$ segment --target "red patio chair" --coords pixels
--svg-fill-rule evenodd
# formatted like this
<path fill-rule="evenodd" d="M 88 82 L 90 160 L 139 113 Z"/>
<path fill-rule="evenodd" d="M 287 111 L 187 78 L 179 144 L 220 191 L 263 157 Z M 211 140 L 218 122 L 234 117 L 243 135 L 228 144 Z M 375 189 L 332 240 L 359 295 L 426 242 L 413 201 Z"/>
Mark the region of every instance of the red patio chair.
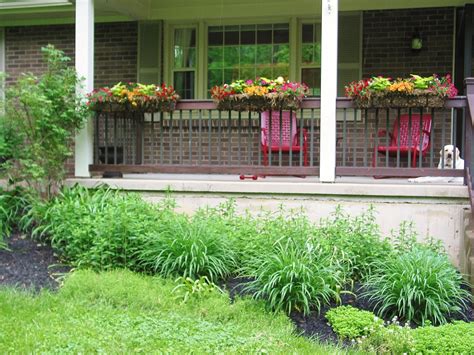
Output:
<path fill-rule="evenodd" d="M 269 151 L 274 152 L 279 152 L 279 151 L 291 153 L 303 151 L 303 162 L 304 166 L 308 166 L 308 155 L 307 132 L 304 128 L 300 131 L 297 127 L 297 120 L 295 112 L 285 111 L 281 111 L 281 142 L 280 139 L 280 111 L 272 111 L 271 116 L 271 138 L 270 135 L 270 112 L 266 111 L 261 114 L 262 125 L 261 132 L 261 147 L 263 154 L 263 165 L 269 165 L 268 157 Z M 302 135 L 303 141 L 300 141 L 300 136 Z M 291 125 L 290 122 L 290 115 L 291 117 Z"/>
<path fill-rule="evenodd" d="M 410 117 L 408 114 L 404 114 L 395 120 L 393 127 L 393 132 L 388 132 L 389 138 L 389 145 L 378 145 L 374 148 L 374 152 L 372 162 L 372 166 L 375 167 L 375 165 L 378 153 L 387 154 L 390 156 L 396 156 L 399 148 L 401 157 L 408 157 L 408 153 L 412 155 L 412 167 L 416 169 L 417 163 L 417 157 L 420 153 L 420 114 L 411 114 L 411 136 L 409 132 L 410 126 Z M 432 116 L 429 114 L 424 114 L 421 119 L 422 123 L 422 132 L 421 153 L 423 158 L 426 154 L 430 145 L 430 139 L 432 124 Z M 379 143 L 385 143 L 385 138 L 388 133 L 384 130 L 378 131 Z M 399 145 L 397 142 L 399 138 Z"/>

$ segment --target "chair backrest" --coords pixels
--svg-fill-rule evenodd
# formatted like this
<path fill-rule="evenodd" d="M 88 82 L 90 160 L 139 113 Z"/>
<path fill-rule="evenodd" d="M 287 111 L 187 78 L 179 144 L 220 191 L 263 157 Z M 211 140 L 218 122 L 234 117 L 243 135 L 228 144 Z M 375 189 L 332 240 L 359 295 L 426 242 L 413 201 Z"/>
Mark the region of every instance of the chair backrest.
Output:
<path fill-rule="evenodd" d="M 270 130 L 270 111 L 261 112 L 261 117 L 262 123 L 261 127 L 266 130 L 267 137 L 267 141 L 271 142 L 272 147 L 280 147 L 280 126 L 281 128 L 281 147 L 290 147 L 290 143 L 295 146 L 297 142 L 297 120 L 295 112 L 285 111 L 281 111 L 281 120 L 280 117 L 280 111 L 271 111 L 271 133 Z M 291 132 L 289 131 L 291 126 Z M 269 137 L 270 133 L 272 137 Z"/>
<path fill-rule="evenodd" d="M 420 120 L 422 124 L 422 151 L 425 151 L 429 146 L 432 122 L 432 116 L 429 114 L 425 114 L 420 118 L 420 114 L 412 114 L 410 119 L 410 115 L 404 114 L 395 119 L 393 130 L 393 136 L 391 144 L 393 146 L 397 146 L 398 139 L 400 139 L 399 147 L 409 147 L 420 150 Z M 410 126 L 411 128 L 411 135 L 410 132 Z"/>

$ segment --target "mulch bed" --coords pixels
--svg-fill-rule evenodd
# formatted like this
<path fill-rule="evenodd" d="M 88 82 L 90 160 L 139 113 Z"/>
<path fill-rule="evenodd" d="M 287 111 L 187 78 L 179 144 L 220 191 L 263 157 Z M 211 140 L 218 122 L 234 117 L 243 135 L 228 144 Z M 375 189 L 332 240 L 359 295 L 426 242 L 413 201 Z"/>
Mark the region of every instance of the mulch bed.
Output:
<path fill-rule="evenodd" d="M 8 246 L 9 250 L 0 250 L 0 287 L 4 286 L 13 286 L 24 289 L 31 289 L 38 291 L 45 288 L 54 290 L 58 288 L 59 284 L 58 280 L 63 274 L 68 272 L 71 268 L 64 265 L 60 265 L 50 246 L 39 243 L 26 236 L 19 234 L 14 234 L 8 241 Z"/>
<path fill-rule="evenodd" d="M 20 234 L 15 234 L 9 239 L 8 246 L 10 250 L 0 250 L 0 286 L 14 286 L 25 289 L 31 289 L 38 291 L 44 288 L 55 290 L 59 287 L 58 278 L 70 271 L 70 267 L 60 264 L 51 247 L 40 243 Z M 301 334 L 316 338 L 322 342 L 339 343 L 338 339 L 324 316 L 330 307 L 322 307 L 320 312 L 313 312 L 306 316 L 299 312 L 294 312 L 289 316 Z M 366 300 L 356 296 L 360 291 L 360 286 L 356 284 L 354 294 L 342 294 L 342 304 L 349 305 L 362 309 L 373 311 L 373 305 Z M 245 285 L 251 279 L 231 278 L 225 284 L 219 285 L 229 291 L 232 300 L 238 295 L 245 295 Z M 474 309 L 472 303 L 460 314 L 450 320 L 463 320 L 469 322 L 474 322 Z M 331 307 L 336 307 L 335 303 Z"/>

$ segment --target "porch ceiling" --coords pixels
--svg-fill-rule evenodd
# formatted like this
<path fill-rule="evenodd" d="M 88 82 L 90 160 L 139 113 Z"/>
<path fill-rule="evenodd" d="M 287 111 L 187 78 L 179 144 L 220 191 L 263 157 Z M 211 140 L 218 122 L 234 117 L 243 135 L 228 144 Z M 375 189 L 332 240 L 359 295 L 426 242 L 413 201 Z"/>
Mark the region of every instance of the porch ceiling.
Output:
<path fill-rule="evenodd" d="M 130 20 L 153 20 L 157 19 L 170 20 L 190 20 L 199 18 L 214 19 L 261 17 L 296 16 L 305 17 L 321 15 L 321 0 L 261 0 L 257 1 L 253 0 L 176 0 L 172 1 L 158 0 L 95 0 L 95 6 L 96 22 Z M 74 22 L 74 0 L 20 1 L 0 0 L 0 23 L 4 26 L 65 23 Z M 462 6 L 466 5 L 466 0 L 358 0 L 339 0 L 339 11 L 375 10 L 381 9 L 419 8 L 457 6 Z"/>

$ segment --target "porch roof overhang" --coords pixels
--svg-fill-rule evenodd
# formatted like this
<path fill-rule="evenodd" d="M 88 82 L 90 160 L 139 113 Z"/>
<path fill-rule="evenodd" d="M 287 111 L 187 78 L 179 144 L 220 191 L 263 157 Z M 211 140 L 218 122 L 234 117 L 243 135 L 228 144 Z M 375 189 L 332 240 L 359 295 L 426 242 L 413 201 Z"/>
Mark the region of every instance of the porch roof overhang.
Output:
<path fill-rule="evenodd" d="M 243 17 L 294 16 L 306 17 L 321 15 L 321 1 L 307 0 L 294 0 L 290 2 L 286 0 L 261 0 L 257 2 L 253 0 L 241 0 L 237 2 L 228 0 L 180 0 L 168 1 L 160 0 L 156 1 L 146 0 L 95 0 L 95 22 L 147 20 L 188 20 L 200 18 L 211 19 L 222 19 Z M 0 23 L 4 26 L 17 26 L 41 24 L 74 23 L 75 0 L 0 0 Z M 369 0 L 339 0 L 339 11 L 348 11 L 375 10 L 410 8 L 451 7 L 463 6 L 466 4 L 466 0 L 381 0 L 377 1 Z"/>

